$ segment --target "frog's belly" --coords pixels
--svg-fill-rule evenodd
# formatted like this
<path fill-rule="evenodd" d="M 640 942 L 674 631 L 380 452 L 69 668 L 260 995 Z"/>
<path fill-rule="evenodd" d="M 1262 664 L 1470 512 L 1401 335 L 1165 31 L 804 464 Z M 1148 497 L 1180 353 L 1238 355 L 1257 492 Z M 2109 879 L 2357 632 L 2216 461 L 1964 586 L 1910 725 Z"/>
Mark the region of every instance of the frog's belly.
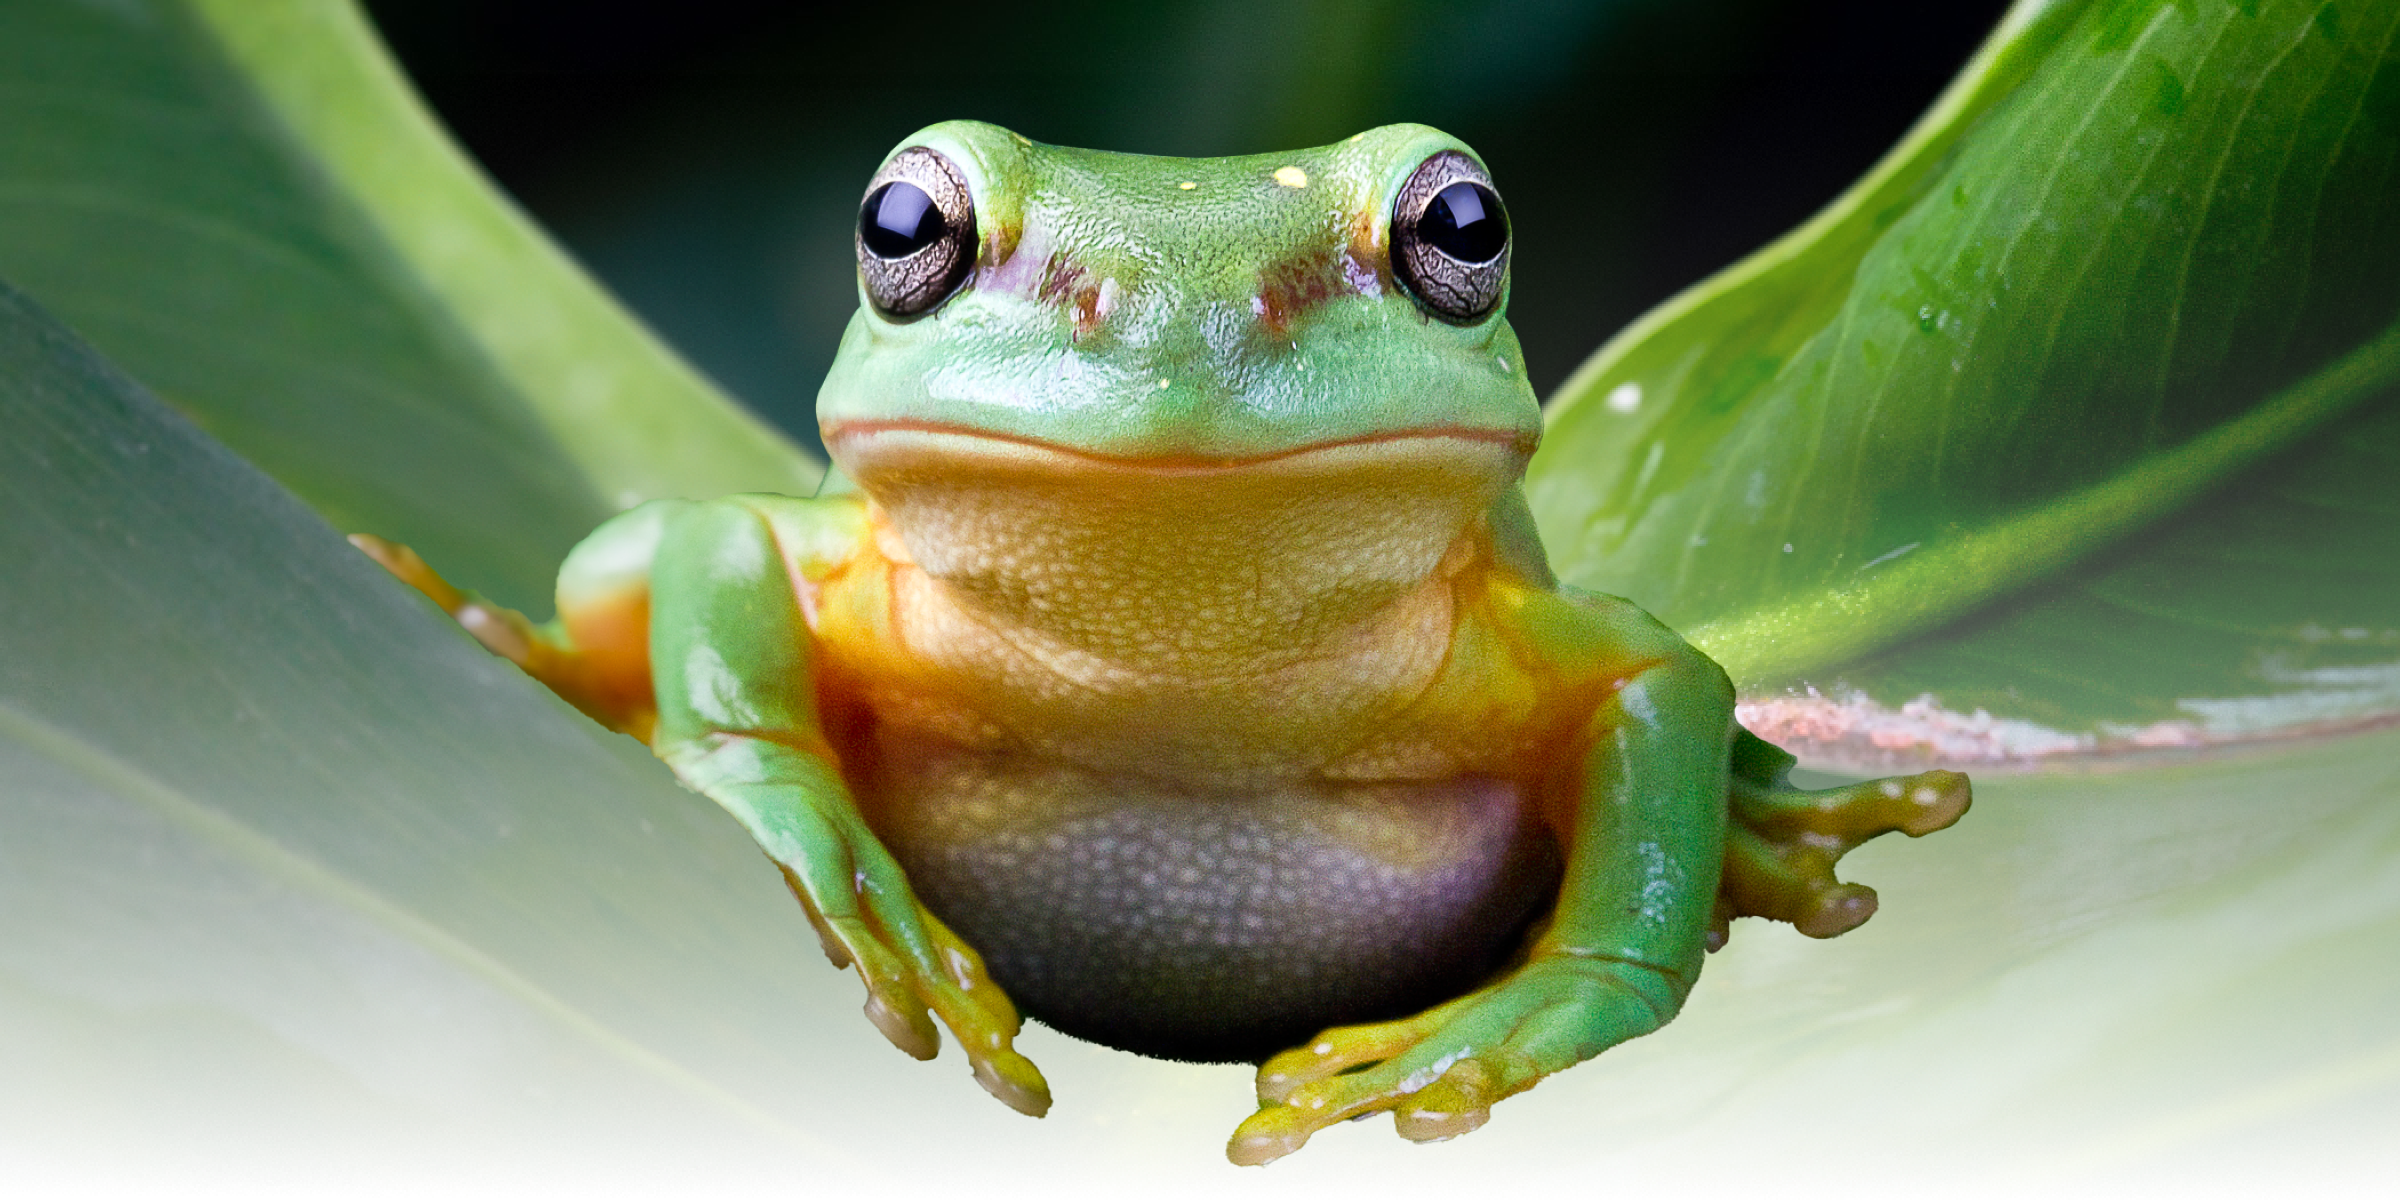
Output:
<path fill-rule="evenodd" d="M 933 754 L 881 773 L 884 834 L 928 906 L 984 955 L 989 971 L 1027 1013 L 1071 1035 L 1146 1054 L 1200 1061 L 1253 1061 L 1299 1044 L 1328 1026 L 1404 1016 L 1469 990 L 1502 965 L 1558 889 L 1558 852 L 1511 784 L 1480 778 L 1407 785 L 1293 784 L 1240 795 L 1108 784 L 1074 772 L 1002 767 L 987 760 Z"/>

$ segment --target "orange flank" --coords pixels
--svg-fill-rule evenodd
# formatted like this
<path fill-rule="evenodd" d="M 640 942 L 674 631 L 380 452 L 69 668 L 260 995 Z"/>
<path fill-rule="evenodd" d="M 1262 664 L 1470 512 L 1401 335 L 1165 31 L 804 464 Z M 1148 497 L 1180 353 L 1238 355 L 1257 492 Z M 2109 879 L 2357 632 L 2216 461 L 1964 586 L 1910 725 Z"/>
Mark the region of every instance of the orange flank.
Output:
<path fill-rule="evenodd" d="M 565 635 L 563 646 L 542 640 L 536 659 L 525 669 L 585 713 L 609 727 L 648 743 L 657 716 L 649 653 L 650 592 L 645 579 L 600 593 L 561 601 L 559 623 Z"/>

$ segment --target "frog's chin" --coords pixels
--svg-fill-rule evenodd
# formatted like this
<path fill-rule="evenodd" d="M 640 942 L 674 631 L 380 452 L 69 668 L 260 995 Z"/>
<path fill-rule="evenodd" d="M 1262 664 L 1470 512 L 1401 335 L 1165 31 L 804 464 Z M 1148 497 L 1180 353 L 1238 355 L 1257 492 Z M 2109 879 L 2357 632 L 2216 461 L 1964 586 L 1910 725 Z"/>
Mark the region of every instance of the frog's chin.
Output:
<path fill-rule="evenodd" d="M 826 430 L 838 463 L 877 505 L 902 545 L 894 549 L 994 623 L 1051 635 L 1114 664 L 1143 663 L 1172 646 L 1177 672 L 1224 673 L 1250 669 L 1276 654 L 1299 653 L 1389 609 L 1432 579 L 1443 564 L 1489 540 L 1485 515 L 1520 475 L 1528 448 L 1513 436 L 1447 429 L 1418 429 L 1235 459 L 1173 457 L 1111 458 L 1037 441 L 914 423 L 855 423 Z"/>

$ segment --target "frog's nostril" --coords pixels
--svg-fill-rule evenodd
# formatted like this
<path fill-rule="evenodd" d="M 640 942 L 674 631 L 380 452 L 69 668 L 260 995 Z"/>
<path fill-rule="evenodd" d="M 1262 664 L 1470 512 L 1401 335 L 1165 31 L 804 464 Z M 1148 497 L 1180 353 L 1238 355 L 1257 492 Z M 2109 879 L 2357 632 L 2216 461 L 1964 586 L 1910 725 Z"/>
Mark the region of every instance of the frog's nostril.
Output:
<path fill-rule="evenodd" d="M 1067 304 L 1073 318 L 1075 338 L 1080 341 L 1096 332 L 1108 319 L 1117 306 L 1123 291 L 1114 277 L 1105 277 L 1095 285 L 1086 284 L 1073 290 Z"/>

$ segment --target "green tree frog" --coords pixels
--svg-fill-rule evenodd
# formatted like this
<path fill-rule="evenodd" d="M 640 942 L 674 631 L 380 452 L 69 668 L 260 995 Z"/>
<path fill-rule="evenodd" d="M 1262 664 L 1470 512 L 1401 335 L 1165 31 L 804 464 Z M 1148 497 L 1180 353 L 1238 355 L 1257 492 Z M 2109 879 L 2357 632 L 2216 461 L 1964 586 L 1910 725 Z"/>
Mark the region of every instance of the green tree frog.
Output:
<path fill-rule="evenodd" d="M 820 496 L 653 502 L 611 520 L 569 555 L 547 627 L 456 592 L 401 546 L 360 541 L 484 640 L 599 721 L 647 741 L 685 783 L 730 810 L 781 869 L 835 963 L 858 968 L 872 1022 L 905 1052 L 929 1059 L 947 1025 L 985 1089 L 1023 1113 L 1047 1110 L 1046 1081 L 1012 1045 L 1023 1011 L 1070 1034 L 1153 1056 L 1258 1063 L 1258 1106 L 1228 1145 L 1236 1163 L 1272 1161 L 1334 1121 L 1390 1110 L 1403 1137 L 1435 1141 L 1477 1128 L 1495 1102 L 1672 1018 L 1733 916 L 1764 915 L 1831 937 L 1872 913 L 1873 892 L 1835 881 L 1834 860 L 1867 837 L 1941 829 L 1968 806 L 1966 779 L 1941 771 L 1811 794 L 1786 784 L 1791 758 L 1738 727 L 1726 674 L 1630 602 L 1562 587 L 1547 564 L 1518 481 L 1543 427 L 1505 311 L 1512 243 L 1501 197 L 1473 152 L 1435 129 L 1396 124 L 1312 151 L 1184 160 L 1045 146 L 987 124 L 951 121 L 909 137 L 870 179 L 856 234 L 861 302 L 820 395 L 819 422 L 839 474 Z"/>

